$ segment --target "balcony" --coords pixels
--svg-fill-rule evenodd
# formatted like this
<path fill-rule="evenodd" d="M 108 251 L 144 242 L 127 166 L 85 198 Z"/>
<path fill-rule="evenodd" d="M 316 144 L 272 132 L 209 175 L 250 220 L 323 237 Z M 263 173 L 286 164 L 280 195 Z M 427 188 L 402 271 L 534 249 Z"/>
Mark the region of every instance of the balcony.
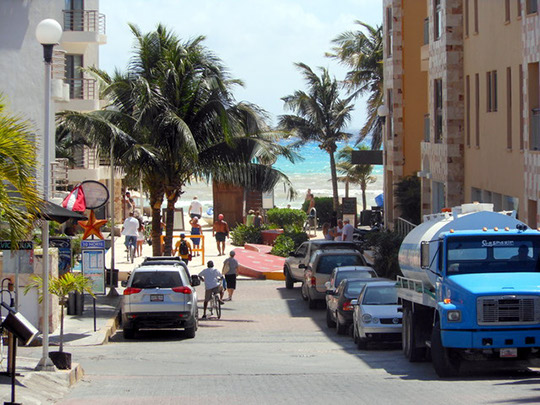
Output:
<path fill-rule="evenodd" d="M 62 44 L 71 43 L 75 44 L 90 43 L 106 44 L 106 24 L 105 15 L 100 13 L 96 10 L 64 10 L 64 32 L 62 38 Z"/>
<path fill-rule="evenodd" d="M 81 111 L 93 111 L 100 108 L 99 92 L 97 86 L 97 82 L 95 79 L 83 78 L 67 78 L 63 80 L 69 87 L 69 104 L 66 109 Z"/>

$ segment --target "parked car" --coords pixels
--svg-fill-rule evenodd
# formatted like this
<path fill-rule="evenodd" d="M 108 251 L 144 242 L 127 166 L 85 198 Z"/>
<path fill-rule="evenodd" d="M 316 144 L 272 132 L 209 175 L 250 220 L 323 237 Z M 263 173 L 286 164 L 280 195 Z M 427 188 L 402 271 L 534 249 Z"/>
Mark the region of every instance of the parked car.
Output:
<path fill-rule="evenodd" d="M 187 337 L 194 338 L 198 325 L 197 293 L 193 287 L 201 284 L 197 275 L 189 277 L 184 267 L 180 265 L 159 265 L 153 266 L 147 265 L 135 268 L 126 283 L 121 307 L 123 330 L 123 334 L 126 339 L 132 339 L 138 330 L 143 329 L 178 328 L 183 328 Z"/>
<path fill-rule="evenodd" d="M 353 308 L 352 301 L 358 297 L 364 286 L 368 283 L 388 280 L 383 278 L 369 278 L 358 279 L 354 278 L 349 278 L 342 280 L 336 290 L 326 290 L 327 304 L 327 326 L 332 327 L 336 327 L 338 334 L 342 335 L 348 332 L 353 322 Z"/>
<path fill-rule="evenodd" d="M 315 308 L 319 302 L 325 302 L 326 290 L 326 283 L 329 279 L 334 268 L 344 266 L 365 266 L 366 262 L 362 254 L 355 250 L 334 249 L 332 250 L 316 250 L 311 257 L 308 265 L 300 264 L 299 267 L 304 270 L 304 278 L 302 286 L 302 297 L 308 301 L 309 307 L 311 309 Z"/>
<path fill-rule="evenodd" d="M 359 349 L 366 349 L 369 341 L 397 342 L 401 341 L 402 324 L 402 312 L 399 312 L 400 306 L 398 304 L 396 284 L 395 281 L 385 281 L 381 282 L 366 283 L 357 300 L 352 300 L 353 309 L 353 332 L 354 340 Z"/>
<path fill-rule="evenodd" d="M 289 256 L 285 261 L 283 271 L 285 278 L 285 284 L 287 289 L 292 289 L 295 282 L 303 282 L 304 278 L 304 268 L 299 268 L 300 264 L 307 265 L 312 254 L 314 252 L 318 250 L 335 250 L 339 249 L 358 250 L 357 245 L 353 242 L 328 241 L 330 240 L 318 239 L 320 240 L 311 240 L 303 243 L 295 250 L 297 251 L 290 252 Z"/>

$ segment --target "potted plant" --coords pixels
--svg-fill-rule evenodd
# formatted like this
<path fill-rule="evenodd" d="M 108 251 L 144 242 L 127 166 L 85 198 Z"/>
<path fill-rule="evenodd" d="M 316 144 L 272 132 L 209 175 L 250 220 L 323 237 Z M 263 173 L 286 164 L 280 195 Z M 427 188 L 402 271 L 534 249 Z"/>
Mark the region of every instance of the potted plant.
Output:
<path fill-rule="evenodd" d="M 53 277 L 49 278 L 49 286 L 48 290 L 50 294 L 55 295 L 59 298 L 59 304 L 61 307 L 60 330 L 60 343 L 58 352 L 50 352 L 49 356 L 56 367 L 60 369 L 71 369 L 71 353 L 65 353 L 63 350 L 64 324 L 64 307 L 67 305 L 69 293 L 77 292 L 82 293 L 86 292 L 93 296 L 94 295 L 91 289 L 91 281 L 81 273 L 76 273 L 69 272 L 64 275 L 59 277 Z M 33 275 L 31 278 L 30 284 L 26 286 L 24 291 L 25 295 L 30 289 L 37 289 L 39 302 L 41 303 L 43 299 L 43 280 L 41 276 Z"/>

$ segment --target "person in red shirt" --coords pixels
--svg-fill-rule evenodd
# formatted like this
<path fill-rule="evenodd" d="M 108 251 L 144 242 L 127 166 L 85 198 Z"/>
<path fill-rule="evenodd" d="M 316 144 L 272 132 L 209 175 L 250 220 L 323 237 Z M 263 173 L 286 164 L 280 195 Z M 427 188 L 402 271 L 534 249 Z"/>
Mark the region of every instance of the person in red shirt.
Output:
<path fill-rule="evenodd" d="M 224 214 L 218 214 L 218 220 L 214 222 L 213 229 L 213 236 L 215 236 L 218 250 L 218 255 L 223 255 L 225 252 L 225 241 L 229 236 L 229 228 L 227 223 L 224 219 Z"/>

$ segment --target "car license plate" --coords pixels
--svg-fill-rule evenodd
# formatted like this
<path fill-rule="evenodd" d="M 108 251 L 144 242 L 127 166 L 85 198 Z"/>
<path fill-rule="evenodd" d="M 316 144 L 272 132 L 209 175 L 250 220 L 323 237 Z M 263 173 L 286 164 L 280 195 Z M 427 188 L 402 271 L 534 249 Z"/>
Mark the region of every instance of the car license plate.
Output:
<path fill-rule="evenodd" d="M 150 297 L 150 301 L 153 302 L 161 302 L 165 299 L 164 298 L 163 294 L 152 294 Z"/>
<path fill-rule="evenodd" d="M 501 349 L 500 350 L 500 357 L 503 358 L 514 358 L 518 356 L 517 348 L 503 348 Z"/>

